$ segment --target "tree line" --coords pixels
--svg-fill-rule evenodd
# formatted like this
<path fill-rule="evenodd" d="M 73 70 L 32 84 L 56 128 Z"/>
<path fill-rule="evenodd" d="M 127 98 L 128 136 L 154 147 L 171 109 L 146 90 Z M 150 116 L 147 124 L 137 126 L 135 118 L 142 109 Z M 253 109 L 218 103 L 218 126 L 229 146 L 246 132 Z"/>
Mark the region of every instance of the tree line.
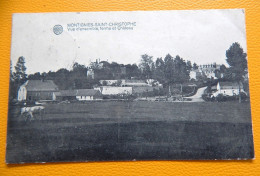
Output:
<path fill-rule="evenodd" d="M 71 69 L 62 68 L 55 72 L 56 71 L 42 72 L 44 73 L 36 72 L 36 73 L 27 75 L 26 72 L 25 59 L 23 56 L 19 57 L 15 67 L 15 71 L 12 71 L 12 67 L 11 65 L 10 80 L 10 94 L 11 98 L 15 98 L 19 87 L 21 85 L 27 80 L 53 80 L 61 90 L 64 89 L 86 89 L 93 88 L 94 85 L 100 85 L 99 80 L 116 79 L 120 80 L 121 79 L 153 79 L 157 80 L 166 87 L 175 84 L 182 84 L 190 81 L 190 71 L 198 69 L 198 65 L 190 61 L 186 61 L 178 55 L 174 57 L 168 54 L 163 58 L 157 58 L 153 61 L 153 56 L 149 56 L 148 54 L 141 55 L 140 63 L 138 65 L 134 64 L 121 64 L 114 62 L 110 63 L 106 61 L 98 62 L 92 62 L 89 67 L 78 63 L 74 63 Z M 233 43 L 226 52 L 226 61 L 229 67 L 222 65 L 219 70 L 215 70 L 215 75 L 220 79 L 231 81 L 242 81 L 247 71 L 247 63 L 246 54 L 238 43 Z M 90 69 L 94 71 L 94 79 L 88 78 L 87 73 Z M 205 75 L 201 75 L 198 81 L 210 81 Z M 224 77 L 220 77 L 221 73 Z M 101 62 L 102 67 L 99 66 Z"/>

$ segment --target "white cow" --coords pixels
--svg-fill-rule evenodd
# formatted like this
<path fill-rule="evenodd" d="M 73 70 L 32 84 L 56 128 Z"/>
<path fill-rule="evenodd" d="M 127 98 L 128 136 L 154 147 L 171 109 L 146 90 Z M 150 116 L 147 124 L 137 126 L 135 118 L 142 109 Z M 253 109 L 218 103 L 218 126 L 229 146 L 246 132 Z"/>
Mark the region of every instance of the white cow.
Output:
<path fill-rule="evenodd" d="M 27 118 L 24 120 L 28 121 L 26 120 L 34 120 L 34 118 L 33 114 L 40 114 L 40 117 L 42 117 L 43 112 L 44 114 L 45 107 L 43 106 L 35 106 L 31 107 L 25 107 L 21 108 L 21 117 Z"/>

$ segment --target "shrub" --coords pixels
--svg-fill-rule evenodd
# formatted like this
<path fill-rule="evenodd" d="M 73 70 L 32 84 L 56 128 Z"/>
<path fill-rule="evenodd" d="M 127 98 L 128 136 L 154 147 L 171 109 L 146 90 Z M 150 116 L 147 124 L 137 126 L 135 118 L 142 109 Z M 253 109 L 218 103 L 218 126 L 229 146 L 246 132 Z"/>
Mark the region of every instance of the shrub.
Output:
<path fill-rule="evenodd" d="M 205 101 L 212 101 L 212 99 L 208 94 L 204 93 L 202 96 L 202 99 Z"/>
<path fill-rule="evenodd" d="M 239 95 L 227 96 L 229 95 L 218 94 L 215 98 L 215 100 L 219 102 L 228 101 L 237 101 L 239 99 Z M 247 97 L 246 93 L 242 92 L 241 93 L 241 100 L 244 101 L 248 98 Z"/>
<path fill-rule="evenodd" d="M 227 100 L 227 97 L 222 94 L 218 94 L 215 99 L 216 99 L 217 102 L 222 102 Z"/>
<path fill-rule="evenodd" d="M 247 96 L 245 92 L 241 92 L 240 94 L 241 96 L 241 100 L 244 101 L 247 99 Z"/>
<path fill-rule="evenodd" d="M 233 101 L 237 100 L 237 96 L 235 95 L 233 96 L 223 96 L 225 97 L 227 101 Z"/>

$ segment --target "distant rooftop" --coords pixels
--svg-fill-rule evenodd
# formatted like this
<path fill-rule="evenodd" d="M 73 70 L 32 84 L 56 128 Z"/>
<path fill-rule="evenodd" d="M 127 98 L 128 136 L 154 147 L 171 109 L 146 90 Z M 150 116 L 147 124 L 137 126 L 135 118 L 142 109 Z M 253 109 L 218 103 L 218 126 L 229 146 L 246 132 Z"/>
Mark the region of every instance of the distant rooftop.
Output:
<path fill-rule="evenodd" d="M 29 91 L 58 91 L 58 86 L 51 80 L 28 80 L 25 84 L 25 86 L 28 92 Z"/>

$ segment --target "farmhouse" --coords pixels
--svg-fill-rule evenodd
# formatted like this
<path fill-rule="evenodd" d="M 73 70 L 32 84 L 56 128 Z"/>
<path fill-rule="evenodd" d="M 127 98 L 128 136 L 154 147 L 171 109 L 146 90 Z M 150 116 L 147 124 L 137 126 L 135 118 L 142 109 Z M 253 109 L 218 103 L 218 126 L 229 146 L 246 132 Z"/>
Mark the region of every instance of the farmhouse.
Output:
<path fill-rule="evenodd" d="M 28 80 L 22 85 L 20 87 L 18 91 L 18 101 L 23 101 L 27 100 L 31 101 L 44 100 L 52 100 L 53 94 L 54 92 L 58 92 L 58 88 L 56 84 L 51 80 Z"/>
<path fill-rule="evenodd" d="M 100 91 L 92 89 L 78 89 L 76 90 L 62 90 L 53 94 L 53 100 L 61 101 L 68 100 L 74 100 L 85 101 L 96 100 L 100 100 L 102 99 L 102 95 L 101 95 Z"/>
<path fill-rule="evenodd" d="M 214 98 L 215 97 L 219 94 L 227 95 L 229 96 L 238 95 L 239 93 L 239 87 L 241 92 L 244 92 L 243 85 L 241 82 L 240 84 L 233 82 L 218 82 L 217 87 L 216 93 L 215 91 L 213 94 Z"/>

